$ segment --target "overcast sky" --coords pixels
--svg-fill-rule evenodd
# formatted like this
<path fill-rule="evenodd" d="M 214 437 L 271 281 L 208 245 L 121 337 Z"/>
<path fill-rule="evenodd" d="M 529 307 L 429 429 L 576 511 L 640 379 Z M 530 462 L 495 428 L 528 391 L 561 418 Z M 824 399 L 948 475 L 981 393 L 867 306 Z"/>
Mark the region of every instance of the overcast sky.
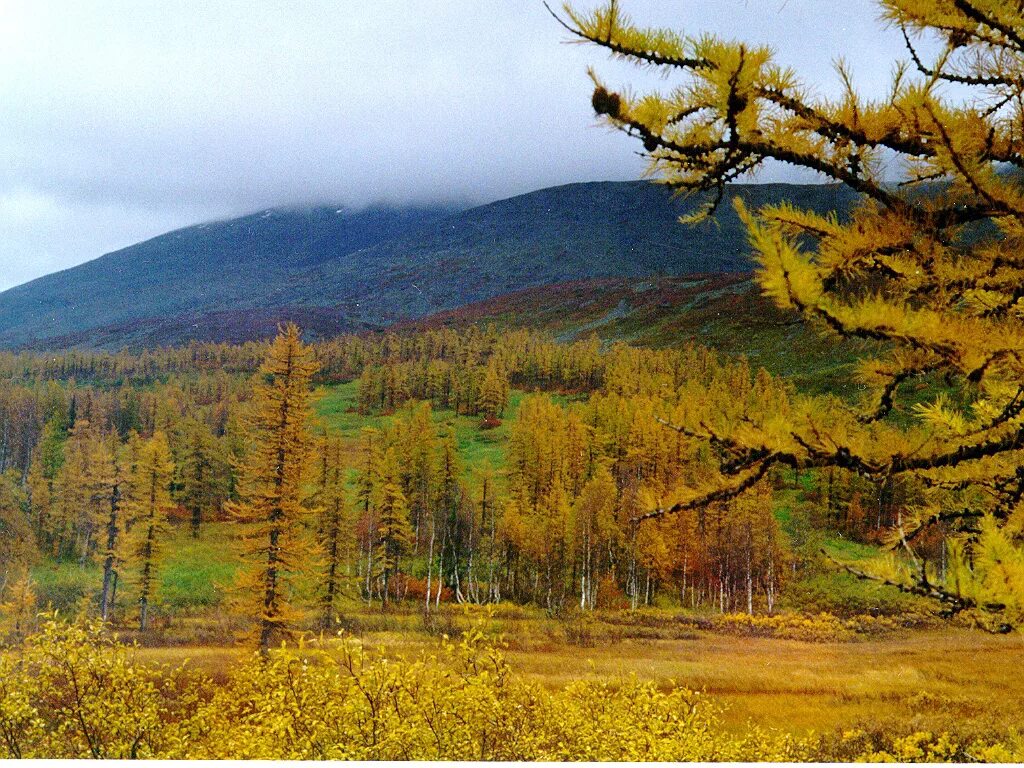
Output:
<path fill-rule="evenodd" d="M 585 68 L 592 63 L 613 85 L 639 82 L 636 72 L 591 47 L 564 44 L 566 35 L 537 0 L 335 1 L 58 2 L 0 0 L 0 290 L 184 225 L 278 206 L 326 203 L 359 206 L 377 202 L 491 201 L 559 183 L 635 178 L 643 168 L 632 141 L 594 125 Z M 874 2 L 864 0 L 622 0 L 622 7 L 639 21 L 769 43 L 823 95 L 838 92 L 831 61 L 843 54 L 851 64 L 864 93 L 884 92 L 893 60 L 900 55 L 900 36 L 879 26 Z M 775 169 L 761 180 L 793 179 Z"/>

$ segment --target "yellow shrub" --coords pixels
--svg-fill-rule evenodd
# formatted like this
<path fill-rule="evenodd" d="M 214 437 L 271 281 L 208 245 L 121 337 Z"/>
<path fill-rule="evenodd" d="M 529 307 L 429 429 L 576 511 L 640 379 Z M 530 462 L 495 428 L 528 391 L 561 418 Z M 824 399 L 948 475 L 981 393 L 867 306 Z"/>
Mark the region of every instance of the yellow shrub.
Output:
<path fill-rule="evenodd" d="M 652 683 L 630 679 L 614 684 L 578 681 L 561 691 L 547 691 L 511 672 L 500 647 L 477 628 L 455 643 L 445 640 L 435 653 L 411 660 L 391 660 L 365 652 L 357 640 L 343 639 L 335 646 L 275 650 L 267 660 L 255 656 L 234 669 L 226 683 L 219 686 L 204 678 L 145 667 L 134 660 L 132 649 L 106 638 L 96 625 L 64 625 L 52 620 L 20 650 L 0 654 L 0 755 L 15 757 L 129 757 L 230 759 L 611 760 L 720 760 L 808 758 L 808 746 L 786 736 L 757 731 L 739 736 L 722 733 L 714 703 L 681 687 L 662 692 Z"/>
<path fill-rule="evenodd" d="M 482 621 L 457 643 L 445 639 L 435 651 L 412 659 L 390 659 L 366 651 L 358 641 L 348 637 L 313 648 L 283 648 L 239 663 L 222 684 L 177 670 L 157 669 L 138 663 L 131 648 L 106 637 L 98 625 L 63 625 L 52 618 L 20 649 L 0 652 L 0 757 L 250 759 L 700 761 L 901 760 L 1020 759 L 1020 742 L 964 744 L 946 733 L 868 734 L 858 729 L 833 740 L 794 737 L 753 727 L 737 734 L 722 729 L 718 704 L 699 693 L 630 678 L 609 682 L 578 681 L 552 692 L 517 675 L 506 662 L 501 645 L 484 635 Z M 794 617 L 764 623 L 764 617 L 730 617 L 733 626 L 807 628 Z M 830 618 L 807 620 L 811 631 L 834 626 Z"/>
<path fill-rule="evenodd" d="M 165 693 L 175 684 L 176 674 L 144 667 L 133 660 L 132 649 L 103 637 L 98 624 L 61 624 L 52 617 L 44 623 L 41 632 L 28 638 L 22 651 L 0 653 L 0 726 L 8 756 L 37 757 L 145 758 L 158 756 L 165 749 L 164 738 L 173 710 Z"/>

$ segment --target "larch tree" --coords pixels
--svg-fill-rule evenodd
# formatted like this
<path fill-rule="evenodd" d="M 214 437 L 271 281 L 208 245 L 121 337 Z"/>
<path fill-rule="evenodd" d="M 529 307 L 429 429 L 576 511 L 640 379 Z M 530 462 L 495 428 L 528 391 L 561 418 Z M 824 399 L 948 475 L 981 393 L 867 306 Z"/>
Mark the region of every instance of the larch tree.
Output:
<path fill-rule="evenodd" d="M 374 554 L 376 549 L 378 521 L 377 514 L 383 482 L 383 464 L 384 456 L 381 446 L 381 436 L 378 430 L 364 427 L 361 431 L 361 449 L 363 456 L 356 479 L 356 498 L 360 518 L 359 523 L 361 546 L 366 557 L 363 588 L 368 603 L 372 601 L 373 595 L 372 575 L 375 571 L 374 566 Z M 364 568 L 361 561 L 360 568 Z"/>
<path fill-rule="evenodd" d="M 19 576 L 4 587 L 0 586 L 0 628 L 9 632 L 8 641 L 20 641 L 38 626 L 38 600 L 29 568 L 21 568 Z"/>
<path fill-rule="evenodd" d="M 63 419 L 53 415 L 45 424 L 32 458 L 27 479 L 33 516 L 33 524 L 37 537 L 47 550 L 55 549 L 57 543 L 53 541 L 53 527 L 51 517 L 55 494 L 55 482 L 64 458 L 64 447 L 67 436 L 67 430 Z"/>
<path fill-rule="evenodd" d="M 312 439 L 309 430 L 311 379 L 319 368 L 311 349 L 303 344 L 298 326 L 289 323 L 280 328 L 257 375 L 251 410 L 248 415 L 248 451 L 240 470 L 239 502 L 228 504 L 228 511 L 238 523 L 247 565 L 239 575 L 243 603 L 249 604 L 257 620 L 257 638 L 260 651 L 266 655 L 272 641 L 288 631 L 295 619 L 295 613 L 290 604 L 288 581 L 309 551 L 309 543 L 303 537 L 303 524 L 309 513 L 307 503 Z"/>
<path fill-rule="evenodd" d="M 574 506 L 574 538 L 579 575 L 580 609 L 596 608 L 601 572 L 602 554 L 610 549 L 614 535 L 615 523 L 615 508 L 618 492 L 610 470 L 606 462 L 599 466 L 593 476 L 584 486 Z"/>
<path fill-rule="evenodd" d="M 158 432 L 141 444 L 132 472 L 126 514 L 134 522 L 126 538 L 126 558 L 137 591 L 139 608 L 139 630 L 143 632 L 147 629 L 151 604 L 154 600 L 159 582 L 159 570 L 170 528 L 168 513 L 172 506 L 170 490 L 174 466 L 166 434 Z"/>
<path fill-rule="evenodd" d="M 322 469 L 316 502 L 319 512 L 318 530 L 324 561 L 321 588 L 322 623 L 325 628 L 334 627 L 337 617 L 337 603 L 340 596 L 342 575 L 351 536 L 351 526 L 347 510 L 345 485 L 346 473 L 343 461 L 343 445 L 340 438 L 332 437 L 324 440 Z"/>
<path fill-rule="evenodd" d="M 497 473 L 488 461 L 484 460 L 475 472 L 479 497 L 481 540 L 486 551 L 486 579 L 487 589 L 483 602 L 499 602 L 501 593 L 498 579 L 496 579 L 496 569 L 498 557 L 498 522 L 500 507 L 497 497 Z"/>
<path fill-rule="evenodd" d="M 437 430 L 432 415 L 430 402 L 423 401 L 411 409 L 407 422 L 398 422 L 404 426 L 396 445 L 402 466 L 403 490 L 409 503 L 410 519 L 415 530 L 414 554 L 418 553 L 421 538 L 432 525 L 433 516 L 432 505 L 432 490 L 435 468 L 434 463 L 438 440 Z"/>
<path fill-rule="evenodd" d="M 0 599 L 3 599 L 8 588 L 26 574 L 36 555 L 32 530 L 29 517 L 29 507 L 27 497 L 20 485 L 16 472 L 12 469 L 0 475 Z"/>
<path fill-rule="evenodd" d="M 89 456 L 87 436 L 89 425 L 87 421 L 79 421 L 75 428 L 71 430 L 64 447 L 64 456 L 53 482 L 46 521 L 48 538 L 52 545 L 51 554 L 58 559 L 76 554 L 79 549 L 79 537 L 75 534 L 82 529 L 83 519 L 92 517 L 89 482 Z"/>
<path fill-rule="evenodd" d="M 857 408 L 834 399 L 797 398 L 785 408 L 761 407 L 733 426 L 709 413 L 686 416 L 674 427 L 713 443 L 722 458 L 719 472 L 706 486 L 682 491 L 645 515 L 658 517 L 730 498 L 750 489 L 774 466 L 841 469 L 880 481 L 911 476 L 927 489 L 926 498 L 895 525 L 892 545 L 903 554 L 863 575 L 939 601 L 949 614 L 965 612 L 990 629 L 1006 631 L 1024 621 L 1024 550 L 1020 543 L 1024 487 L 1024 104 L 1024 7 L 1004 0 L 881 0 L 883 21 L 900 32 L 905 43 L 889 92 L 869 101 L 858 94 L 844 65 L 837 66 L 846 93 L 838 99 L 817 98 L 792 70 L 775 64 L 770 49 L 707 35 L 693 36 L 635 26 L 614 1 L 591 13 L 567 7 L 560 20 L 576 38 L 607 49 L 613 56 L 677 79 L 673 89 L 639 96 L 611 90 L 594 73 L 593 109 L 608 124 L 639 140 L 657 179 L 677 191 L 700 194 L 709 212 L 725 198 L 726 185 L 773 160 L 815 172 L 856 192 L 860 202 L 847 220 L 824 216 L 784 203 L 751 210 L 738 202 L 758 266 L 757 280 L 765 295 L 836 338 L 875 342 L 859 372 L 874 394 Z M 951 534 L 950 564 L 942 575 L 913 549 L 918 537 L 941 522 Z M 938 398 L 913 385 L 924 380 L 943 385 Z M 939 46 L 934 58 L 921 55 L 924 39 Z"/>
<path fill-rule="evenodd" d="M 103 621 L 108 619 L 116 588 L 119 541 L 124 531 L 125 523 L 122 511 L 125 481 L 129 480 L 126 460 L 128 451 L 119 444 L 116 431 L 107 436 L 108 454 L 111 458 L 111 470 L 109 486 L 105 504 L 105 518 L 102 522 L 101 530 L 103 579 L 100 597 L 100 614 Z"/>
<path fill-rule="evenodd" d="M 445 562 L 449 563 L 451 576 L 450 584 L 458 599 L 459 595 L 459 574 L 462 551 L 460 531 L 462 521 L 460 516 L 465 490 L 462 480 L 463 468 L 453 427 L 449 427 L 438 443 L 435 479 L 435 496 L 431 526 L 438 525 L 440 530 L 440 539 L 435 598 L 435 606 L 439 605 L 445 582 Z M 434 552 L 433 541 L 435 534 L 432 526 L 430 551 Z"/>
<path fill-rule="evenodd" d="M 396 577 L 401 572 L 401 559 L 410 551 L 414 535 L 409 518 L 408 504 L 400 483 L 397 461 L 394 449 L 390 448 L 385 453 L 379 501 L 377 538 L 378 542 L 377 568 L 381 583 L 381 589 L 383 608 L 387 608 Z"/>
<path fill-rule="evenodd" d="M 52 528 L 50 537 L 54 543 L 54 554 L 59 557 L 63 554 L 76 555 L 83 564 L 93 555 L 96 545 L 95 537 L 106 521 L 110 498 L 115 484 L 112 458 L 108 443 L 98 425 L 81 417 L 70 431 L 65 447 L 65 458 L 57 473 L 49 517 Z"/>
<path fill-rule="evenodd" d="M 228 493 L 227 470 L 226 462 L 222 457 L 215 439 L 206 425 L 193 418 L 185 422 L 180 464 L 179 499 L 190 515 L 190 527 L 193 538 L 199 538 L 204 520 L 219 510 Z"/>
<path fill-rule="evenodd" d="M 481 383 L 477 401 L 477 409 L 486 420 L 494 421 L 502 417 L 507 403 L 509 389 L 506 377 L 496 364 L 492 363 L 486 367 Z"/>

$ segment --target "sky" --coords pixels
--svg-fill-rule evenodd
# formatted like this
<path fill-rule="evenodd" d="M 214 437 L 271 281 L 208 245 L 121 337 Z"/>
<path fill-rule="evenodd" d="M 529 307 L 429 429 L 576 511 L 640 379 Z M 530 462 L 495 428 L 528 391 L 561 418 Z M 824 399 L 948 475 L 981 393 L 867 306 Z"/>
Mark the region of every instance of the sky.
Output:
<path fill-rule="evenodd" d="M 277 207 L 324 204 L 352 206 L 436 202 L 479 204 L 566 182 L 635 179 L 644 169 L 634 141 L 596 124 L 589 102 L 588 64 L 610 84 L 665 88 L 672 83 L 610 60 L 600 48 L 572 44 L 539 0 L 247 0 L 78 1 L 0 0 L 0 291 L 181 226 Z M 781 62 L 793 66 L 821 96 L 839 93 L 832 63 L 840 54 L 850 63 L 862 94 L 883 94 L 902 45 L 898 32 L 881 27 L 872 0 L 621 0 L 621 7 L 638 22 L 773 45 Z M 779 167 L 768 169 L 758 180 L 808 180 Z"/>

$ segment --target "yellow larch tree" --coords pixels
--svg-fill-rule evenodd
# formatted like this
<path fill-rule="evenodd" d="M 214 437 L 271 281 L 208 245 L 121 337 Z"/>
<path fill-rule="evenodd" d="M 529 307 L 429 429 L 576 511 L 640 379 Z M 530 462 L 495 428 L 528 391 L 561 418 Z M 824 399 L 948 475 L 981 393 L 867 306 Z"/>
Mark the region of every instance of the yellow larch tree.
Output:
<path fill-rule="evenodd" d="M 486 420 L 496 420 L 502 417 L 508 400 L 509 388 L 506 376 L 493 360 L 485 369 L 480 386 L 477 401 L 477 408 Z"/>
<path fill-rule="evenodd" d="M 401 571 L 401 560 L 411 549 L 414 535 L 409 519 L 408 503 L 401 487 L 396 454 L 392 447 L 385 452 L 379 502 L 377 535 L 378 549 L 376 566 L 381 583 L 382 606 L 386 610 L 392 591 L 396 589 L 395 578 Z"/>
<path fill-rule="evenodd" d="M 151 608 L 159 585 L 159 570 L 170 528 L 168 513 L 172 507 L 170 490 L 174 466 L 166 434 L 157 431 L 151 438 L 142 442 L 131 473 L 125 516 L 133 523 L 125 538 L 125 560 L 136 589 L 139 608 L 139 631 L 146 632 Z"/>
<path fill-rule="evenodd" d="M 105 621 L 109 616 L 117 580 L 118 552 L 119 541 L 124 532 L 125 522 L 122 508 L 123 504 L 124 488 L 129 480 L 128 449 L 119 444 L 116 432 L 112 432 L 106 439 L 110 461 L 109 493 L 105 497 L 104 518 L 101 518 L 101 533 L 100 540 L 102 544 L 101 556 L 103 571 L 103 578 L 100 596 L 100 616 Z"/>
<path fill-rule="evenodd" d="M 337 617 L 337 604 L 341 594 L 343 572 L 352 542 L 352 526 L 346 499 L 346 469 L 343 462 L 343 444 L 341 438 L 331 436 L 325 439 L 322 445 L 322 455 L 321 474 L 316 501 L 319 512 L 318 532 L 324 562 L 320 585 L 320 593 L 322 613 L 321 620 L 324 627 L 329 629 L 335 625 Z"/>
<path fill-rule="evenodd" d="M 251 410 L 248 415 L 248 450 L 240 469 L 239 501 L 226 507 L 238 525 L 247 564 L 238 578 L 243 602 L 257 619 L 257 641 L 261 653 L 266 654 L 272 641 L 288 631 L 295 618 L 295 612 L 290 604 L 288 581 L 308 553 L 309 543 L 304 538 L 303 524 L 310 512 L 307 502 L 312 440 L 309 430 L 311 379 L 319 368 L 311 349 L 303 344 L 298 326 L 290 323 L 280 328 L 257 375 Z"/>
<path fill-rule="evenodd" d="M 889 92 L 868 100 L 858 93 L 844 64 L 836 68 L 845 93 L 837 99 L 819 98 L 792 70 L 775 64 L 771 49 L 723 39 L 636 26 L 613 1 L 590 13 L 566 6 L 560 20 L 576 38 L 605 48 L 618 58 L 675 78 L 673 87 L 642 95 L 613 91 L 594 74 L 593 109 L 609 125 L 638 139 L 658 181 L 684 193 L 700 193 L 705 204 L 697 219 L 726 199 L 729 185 L 773 160 L 811 171 L 854 192 L 860 202 L 847 219 L 825 216 L 784 203 L 751 210 L 737 200 L 757 265 L 757 282 L 768 297 L 834 337 L 874 343 L 859 372 L 874 394 L 857 408 L 830 398 L 795 398 L 790 404 L 749 408 L 737 420 L 735 404 L 685 413 L 675 427 L 713 444 L 722 459 L 719 473 L 704 487 L 684 491 L 648 512 L 653 518 L 729 499 L 755 486 L 773 466 L 840 469 L 879 481 L 911 475 L 927 489 L 925 500 L 902 519 L 891 537 L 901 556 L 863 575 L 936 599 L 951 613 L 966 612 L 987 628 L 1005 631 L 1024 622 L 1024 549 L 1019 545 L 1024 516 L 1024 190 L 1024 8 L 1004 0 L 880 0 L 881 20 L 903 36 Z M 913 549 L 920 532 L 941 522 L 952 532 L 951 566 L 943 577 Z M 924 39 L 939 46 L 933 58 L 922 55 Z M 935 382 L 943 392 L 912 386 L 923 381 Z"/>
<path fill-rule="evenodd" d="M 4 599 L 8 589 L 26 574 L 36 555 L 34 538 L 29 517 L 28 501 L 14 470 L 10 470 L 0 475 L 0 600 Z"/>
<path fill-rule="evenodd" d="M 607 462 L 601 462 L 593 476 L 584 486 L 573 507 L 574 539 L 579 575 L 580 609 L 596 607 L 600 583 L 602 554 L 610 549 L 616 537 L 615 524 L 615 508 L 618 492 Z"/>
<path fill-rule="evenodd" d="M 383 462 L 384 456 L 381 444 L 381 435 L 378 429 L 364 427 L 361 431 L 361 448 L 362 456 L 356 480 L 356 499 L 359 518 L 358 525 L 360 532 L 360 566 L 363 576 L 363 592 L 368 603 L 372 602 L 373 592 L 374 555 L 377 548 L 378 511 L 383 481 Z M 365 555 L 365 564 L 362 562 Z"/>

